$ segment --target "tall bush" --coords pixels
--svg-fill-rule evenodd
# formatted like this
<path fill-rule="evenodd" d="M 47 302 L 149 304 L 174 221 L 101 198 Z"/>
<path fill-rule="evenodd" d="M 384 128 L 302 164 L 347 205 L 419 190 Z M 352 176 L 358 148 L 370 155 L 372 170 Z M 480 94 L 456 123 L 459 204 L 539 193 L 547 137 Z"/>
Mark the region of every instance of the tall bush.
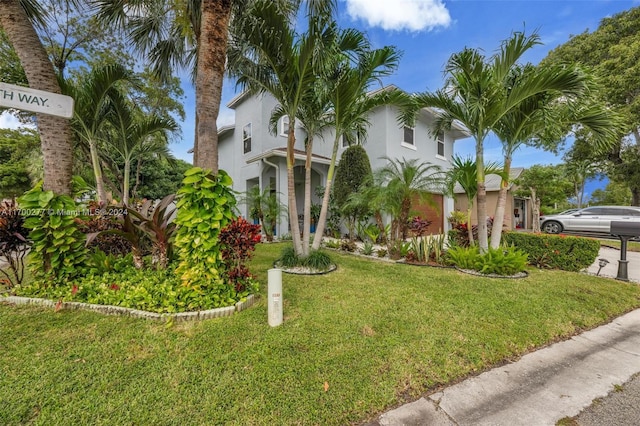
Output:
<path fill-rule="evenodd" d="M 182 188 L 178 191 L 177 214 L 175 221 L 178 226 L 174 243 L 179 262 L 176 272 L 184 285 L 196 292 L 205 292 L 214 294 L 218 306 L 227 306 L 233 304 L 238 297 L 232 285 L 224 280 L 220 273 L 224 268 L 219 240 L 220 231 L 234 219 L 233 208 L 237 204 L 231 188 L 232 180 L 226 172 L 221 169 L 217 175 L 195 166 L 186 172 Z"/>
<path fill-rule="evenodd" d="M 7 262 L 9 267 L 9 271 L 0 268 L 1 275 L 6 277 L 8 286 L 18 285 L 22 282 L 24 275 L 24 258 L 29 249 L 30 243 L 27 239 L 28 231 L 24 226 L 24 218 L 21 214 L 14 201 L 12 200 L 0 202 L 0 258 L 4 258 Z"/>
<path fill-rule="evenodd" d="M 219 237 L 224 267 L 222 275 L 224 279 L 232 285 L 237 293 L 241 293 L 252 289 L 255 277 L 248 270 L 246 263 L 251 257 L 257 243 L 261 241 L 260 229 L 260 225 L 251 224 L 243 218 L 239 217 L 222 229 Z"/>

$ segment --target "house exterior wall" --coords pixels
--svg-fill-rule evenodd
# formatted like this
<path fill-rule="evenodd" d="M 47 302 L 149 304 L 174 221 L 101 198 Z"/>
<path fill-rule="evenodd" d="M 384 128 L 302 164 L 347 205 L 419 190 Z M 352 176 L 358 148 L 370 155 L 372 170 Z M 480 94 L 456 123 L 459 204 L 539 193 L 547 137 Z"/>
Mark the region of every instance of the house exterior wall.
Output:
<path fill-rule="evenodd" d="M 509 230 L 515 229 L 516 225 L 516 221 L 514 213 L 514 206 L 515 208 L 514 198 L 510 190 L 507 194 L 504 219 L 503 221 L 504 229 Z M 494 217 L 498 199 L 498 191 L 489 191 L 487 194 L 487 215 L 490 217 Z M 465 213 L 468 211 L 468 201 L 465 194 L 456 194 L 454 208 Z M 477 216 L 477 198 L 474 198 L 472 212 L 471 221 L 474 226 L 478 223 Z M 530 220 L 526 223 L 530 224 Z"/>
<path fill-rule="evenodd" d="M 286 205 L 288 189 L 286 166 L 286 159 L 282 156 L 272 156 L 268 158 L 255 160 L 261 154 L 271 150 L 285 148 L 287 144 L 287 137 L 280 135 L 280 124 L 276 135 L 272 134 L 269 129 L 270 116 L 277 103 L 273 97 L 267 94 L 252 96 L 243 96 L 229 105 L 236 110 L 235 129 L 223 131 L 219 138 L 220 167 L 229 173 L 234 182 L 233 189 L 239 192 L 247 191 L 247 185 L 254 185 L 257 179 L 261 188 L 268 186 L 271 177 L 275 177 L 276 190 L 281 202 Z M 368 154 L 373 171 L 382 167 L 388 162 L 384 157 L 395 159 L 416 159 L 440 166 L 444 170 L 448 170 L 453 151 L 454 139 L 451 134 L 445 132 L 445 141 L 444 156 L 438 156 L 436 138 L 430 133 L 431 115 L 424 111 L 418 116 L 414 133 L 414 147 L 403 144 L 404 129 L 397 121 L 398 109 L 392 106 L 384 106 L 376 109 L 370 114 L 366 140 L 362 144 Z M 439 216 L 434 218 L 435 210 L 430 211 L 433 228 L 445 231 L 449 228 L 446 219 L 454 207 L 454 200 L 448 197 L 438 196 Z M 314 155 L 330 158 L 336 133 L 331 129 L 314 139 Z M 312 194 L 318 185 L 326 186 L 327 165 L 314 162 L 313 167 Z M 303 160 L 296 160 L 296 192 L 303 190 Z M 251 151 L 244 154 L 243 128 L 251 123 Z M 296 149 L 303 151 L 305 132 L 296 125 Z M 277 234 L 287 233 L 289 228 L 288 215 L 285 216 L 277 230 Z M 240 205 L 239 209 L 242 215 L 249 215 L 246 206 Z M 338 160 L 346 148 L 339 143 Z M 427 209 L 427 206 L 417 206 L 413 210 Z M 298 213 L 303 214 L 301 206 Z M 297 198 L 301 198 L 301 194 L 297 194 Z M 300 199 L 298 205 L 302 206 Z"/>

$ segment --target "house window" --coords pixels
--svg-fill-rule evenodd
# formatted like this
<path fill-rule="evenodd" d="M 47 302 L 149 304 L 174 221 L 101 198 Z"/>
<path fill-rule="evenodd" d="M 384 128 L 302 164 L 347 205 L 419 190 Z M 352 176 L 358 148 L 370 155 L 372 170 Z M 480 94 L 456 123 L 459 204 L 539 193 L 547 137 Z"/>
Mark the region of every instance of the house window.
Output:
<path fill-rule="evenodd" d="M 251 122 L 243 127 L 243 133 L 242 131 L 243 139 L 243 144 L 244 152 L 245 154 L 251 151 L 251 141 L 252 139 Z"/>
<path fill-rule="evenodd" d="M 280 136 L 288 137 L 289 129 L 289 118 L 288 116 L 284 116 L 280 118 L 279 127 L 279 132 Z"/>
<path fill-rule="evenodd" d="M 406 126 L 404 126 L 403 129 L 404 134 L 403 141 L 406 144 L 414 146 L 415 145 L 414 140 L 414 128 Z"/>
<path fill-rule="evenodd" d="M 445 157 L 445 141 L 444 132 L 438 132 L 436 142 L 437 140 L 437 155 L 441 157 Z"/>

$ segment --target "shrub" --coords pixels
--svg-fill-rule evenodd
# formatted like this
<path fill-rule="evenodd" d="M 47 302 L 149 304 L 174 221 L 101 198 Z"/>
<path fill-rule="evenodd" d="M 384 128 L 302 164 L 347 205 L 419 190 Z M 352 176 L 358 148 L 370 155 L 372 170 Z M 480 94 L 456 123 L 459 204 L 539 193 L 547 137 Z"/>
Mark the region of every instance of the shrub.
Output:
<path fill-rule="evenodd" d="M 198 167 L 193 167 L 186 172 L 182 187 L 178 192 L 179 199 L 177 203 L 178 213 L 175 221 L 178 226 L 174 243 L 179 260 L 176 272 L 184 286 L 195 292 L 205 292 L 215 298 L 217 307 L 230 306 L 240 299 L 231 283 L 226 283 L 219 273 L 224 268 L 219 241 L 220 230 L 234 219 L 233 211 L 236 201 L 231 188 L 232 180 L 226 172 L 221 170 L 215 175 Z"/>
<path fill-rule="evenodd" d="M 387 256 L 388 250 L 384 248 L 381 248 L 376 251 L 377 256 L 381 258 Z"/>
<path fill-rule="evenodd" d="M 132 251 L 131 243 L 120 235 L 101 233 L 86 247 L 90 250 L 98 250 L 111 255 L 120 256 L 124 256 Z M 86 218 L 76 218 L 79 231 L 86 235 L 114 229 L 122 230 L 122 223 L 118 220 L 116 216 L 108 216 L 99 215 Z M 89 211 L 95 211 L 90 207 Z"/>
<path fill-rule="evenodd" d="M 278 262 L 282 267 L 289 268 L 300 266 L 300 262 L 297 254 L 293 246 L 286 246 L 282 251 L 281 256 Z"/>
<path fill-rule="evenodd" d="M 246 263 L 251 257 L 257 243 L 261 241 L 260 229 L 260 225 L 251 224 L 241 217 L 234 220 L 221 230 L 219 237 L 221 248 L 222 258 L 224 266 L 222 275 L 224 279 L 233 285 L 237 293 L 248 293 L 254 290 L 253 286 L 256 278 L 248 271 Z"/>
<path fill-rule="evenodd" d="M 312 250 L 307 257 L 299 257 L 292 246 L 287 246 L 282 251 L 281 257 L 276 261 L 280 266 L 285 268 L 304 267 L 317 271 L 327 271 L 334 263 L 330 256 L 322 250 Z"/>
<path fill-rule="evenodd" d="M 51 191 L 43 191 L 41 183 L 25 194 L 18 200 L 22 212 L 29 214 L 24 223 L 24 227 L 31 229 L 29 236 L 33 243 L 29 256 L 31 260 L 31 266 L 34 276 L 44 280 L 45 284 L 58 284 L 83 274 L 86 260 L 85 236 L 79 230 L 75 218 L 81 211 L 76 204 L 68 195 L 56 195 Z"/>
<path fill-rule="evenodd" d="M 175 210 L 172 204 L 176 195 L 172 195 L 165 196 L 155 207 L 151 200 L 146 200 L 138 210 L 127 207 L 127 216 L 132 217 L 132 224 L 143 233 L 145 238 L 150 241 L 152 250 L 152 263 L 156 268 L 161 269 L 166 268 L 173 254 L 173 239 L 176 229 L 176 224 L 170 220 Z"/>
<path fill-rule="evenodd" d="M 407 226 L 413 236 L 418 237 L 427 236 L 428 228 L 432 221 L 425 219 L 421 219 L 418 215 L 409 220 Z"/>
<path fill-rule="evenodd" d="M 348 240 L 343 240 L 340 245 L 340 249 L 344 251 L 351 252 L 357 251 L 356 250 L 357 246 L 356 246 L 355 242 Z"/>
<path fill-rule="evenodd" d="M 373 244 L 369 241 L 365 241 L 361 250 L 361 253 L 365 255 L 370 256 L 373 252 Z"/>
<path fill-rule="evenodd" d="M 508 232 L 503 234 L 503 239 L 507 244 L 511 244 L 522 250 L 528 254 L 530 264 L 542 268 L 548 268 L 559 269 L 569 271 L 579 271 L 591 265 L 596 259 L 598 255 L 600 246 L 600 241 L 589 238 L 559 235 L 539 234 L 534 234 L 515 232 Z"/>
<path fill-rule="evenodd" d="M 29 249 L 30 243 L 27 239 L 28 231 L 24 226 L 24 218 L 20 213 L 15 202 L 11 200 L 9 201 L 3 201 L 0 205 L 0 257 L 4 257 L 7 260 L 11 274 L 3 269 L 0 269 L 0 273 L 5 276 L 9 286 L 20 285 L 24 277 L 24 259 Z"/>
<path fill-rule="evenodd" d="M 338 240 L 325 240 L 324 244 L 325 246 L 325 247 L 333 249 L 340 249 L 342 243 Z"/>
<path fill-rule="evenodd" d="M 469 269 L 477 271 L 483 274 L 494 274 L 508 276 L 523 271 L 527 263 L 527 254 L 510 245 L 509 247 L 489 248 L 486 253 L 480 254 L 478 247 L 454 247 L 449 249 L 448 254 L 451 261 L 458 267 L 462 269 Z"/>

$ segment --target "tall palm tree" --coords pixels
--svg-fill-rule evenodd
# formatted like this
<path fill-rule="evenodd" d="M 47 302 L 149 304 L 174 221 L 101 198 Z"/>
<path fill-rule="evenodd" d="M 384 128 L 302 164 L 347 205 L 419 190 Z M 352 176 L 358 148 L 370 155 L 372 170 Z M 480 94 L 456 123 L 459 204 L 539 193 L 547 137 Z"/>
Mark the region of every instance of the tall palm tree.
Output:
<path fill-rule="evenodd" d="M 580 68 L 573 66 L 560 66 L 538 67 L 528 65 L 514 69 L 504 89 L 508 91 L 517 86 L 535 85 L 537 81 L 543 81 L 547 89 L 526 99 L 503 115 L 493 129 L 501 142 L 504 158 L 501 184 L 495 212 L 490 244 L 493 249 L 500 245 L 512 159 L 514 154 L 522 145 L 538 143 L 555 144 L 575 127 L 583 128 L 583 133 L 588 134 L 593 144 L 593 148 L 604 152 L 615 143 L 620 127 L 617 115 L 600 103 L 594 101 L 589 95 L 594 90 L 592 80 Z"/>
<path fill-rule="evenodd" d="M 495 128 L 502 117 L 525 100 L 549 90 L 549 82 L 541 78 L 532 78 L 526 85 L 520 84 L 505 90 L 512 73 L 522 55 L 534 46 L 540 44 L 540 38 L 537 33 L 527 36 L 521 32 L 516 32 L 508 39 L 502 42 L 499 51 L 487 60 L 478 50 L 467 48 L 451 56 L 445 67 L 445 72 L 448 76 L 445 83 L 445 88 L 432 93 L 428 92 L 419 94 L 414 97 L 414 103 L 403 115 L 404 122 L 412 123 L 418 110 L 424 107 L 433 107 L 439 110 L 434 126 L 436 131 L 449 129 L 454 121 L 462 123 L 469 131 L 475 141 L 477 169 L 476 179 L 477 189 L 478 244 L 482 251 L 488 250 L 487 212 L 484 161 L 484 141 L 488 134 Z"/>
<path fill-rule="evenodd" d="M 103 142 L 106 136 L 111 110 L 114 106 L 112 96 L 120 97 L 117 86 L 120 81 L 133 81 L 133 74 L 120 65 L 109 65 L 93 70 L 76 83 L 68 82 L 64 85 L 65 92 L 74 98 L 75 102 L 74 116 L 72 120 L 73 129 L 79 141 L 87 146 L 96 184 L 96 189 L 99 202 L 106 203 L 107 199 L 100 157 L 99 147 Z"/>
<path fill-rule="evenodd" d="M 0 25 L 7 35 L 19 58 L 28 80 L 31 88 L 59 94 L 61 89 L 52 65 L 32 23 L 42 11 L 36 2 L 23 0 L 0 0 Z M 44 164 L 44 188 L 59 194 L 71 195 L 71 185 L 73 158 L 73 135 L 71 125 L 68 119 L 42 114 L 37 114 L 37 124 L 40 135 Z"/>
<path fill-rule="evenodd" d="M 294 249 L 298 255 L 302 255 L 307 251 L 303 248 L 298 221 L 298 211 L 296 203 L 294 177 L 294 147 L 296 143 L 294 123 L 304 102 L 308 99 L 318 79 L 319 64 L 323 55 L 331 55 L 331 51 L 324 49 L 333 47 L 338 34 L 337 25 L 329 19 L 331 15 L 319 15 L 309 12 L 309 29 L 304 33 L 298 34 L 295 29 L 290 10 L 284 9 L 273 1 L 261 0 L 255 3 L 250 12 L 241 22 L 242 26 L 237 29 L 229 57 L 232 70 L 238 78 L 238 84 L 252 92 L 267 92 L 274 96 L 279 105 L 272 113 L 272 123 L 281 117 L 286 117 L 290 123 L 287 138 L 287 153 L 286 157 L 288 185 L 288 209 Z"/>
<path fill-rule="evenodd" d="M 404 240 L 406 237 L 407 225 L 413 204 L 413 200 L 417 198 L 421 201 L 428 202 L 432 199 L 431 193 L 444 191 L 444 174 L 439 166 L 425 162 L 421 162 L 417 159 L 393 159 L 385 156 L 388 164 L 376 172 L 379 181 L 384 182 L 386 203 L 385 209 L 392 215 L 391 237 L 392 241 Z"/>
<path fill-rule="evenodd" d="M 368 93 L 372 85 L 383 77 L 392 73 L 397 67 L 400 57 L 399 52 L 393 47 L 388 46 L 373 50 L 369 49 L 364 35 L 355 33 L 352 37 L 357 38 L 360 46 L 357 61 L 354 65 L 346 61 L 339 63 L 333 79 L 334 83 L 331 88 L 329 96 L 331 103 L 331 123 L 335 131 L 331 160 L 328 172 L 319 220 L 312 248 L 319 249 L 326 224 L 329 200 L 340 142 L 343 137 L 364 141 L 368 124 L 368 116 L 371 111 L 380 106 L 391 103 L 403 96 L 397 89 L 381 90 L 374 93 Z"/>

